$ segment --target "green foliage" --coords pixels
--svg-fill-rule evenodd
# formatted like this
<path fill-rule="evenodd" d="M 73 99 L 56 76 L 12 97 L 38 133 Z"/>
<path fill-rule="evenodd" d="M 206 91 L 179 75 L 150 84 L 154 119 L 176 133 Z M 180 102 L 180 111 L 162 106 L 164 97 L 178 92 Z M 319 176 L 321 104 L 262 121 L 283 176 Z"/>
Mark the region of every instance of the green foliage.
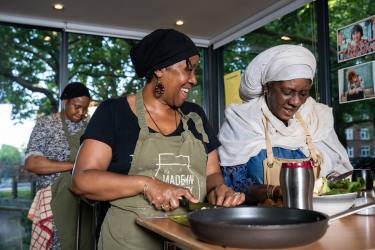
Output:
<path fill-rule="evenodd" d="M 9 145 L 3 144 L 0 150 L 0 161 L 7 161 L 16 162 L 20 160 L 20 153 L 17 148 L 14 147 Z"/>
<path fill-rule="evenodd" d="M 9 177 L 12 176 L 13 172 L 13 166 L 14 162 L 16 162 L 20 161 L 20 153 L 17 148 L 7 145 L 3 144 L 0 150 L 0 182 L 2 181 L 1 180 Z M 1 194 L 0 192 L 0 196 L 1 198 Z"/>
<path fill-rule="evenodd" d="M 12 103 L 12 119 L 22 123 L 23 119 L 35 117 L 39 118 L 58 111 L 58 100 L 60 93 L 59 87 L 60 47 L 60 32 L 22 28 L 11 26 L 0 26 L 0 52 L 5 56 L 0 58 L 0 103 Z M 102 101 L 108 98 L 114 98 L 135 93 L 144 86 L 144 79 L 139 79 L 135 72 L 130 56 L 130 50 L 138 41 L 116 38 L 76 34 L 69 34 L 68 74 L 69 82 L 77 81 L 86 84 L 90 91 L 94 105 L 98 105 Z M 203 105 L 203 89 L 202 62 L 197 75 L 198 84 L 188 100 Z"/>
<path fill-rule="evenodd" d="M 136 74 L 130 58 L 130 48 L 139 42 L 126 39 L 104 37 L 76 34 L 69 34 L 69 82 L 78 81 L 84 83 L 88 86 L 92 95 L 92 100 L 99 102 L 108 98 L 114 98 L 135 93 L 143 86 L 145 80 L 139 79 Z"/>
<path fill-rule="evenodd" d="M 21 123 L 23 119 L 36 117 L 38 118 L 58 111 L 58 99 L 60 94 L 59 85 L 60 51 L 60 32 L 0 25 L 0 52 L 1 56 L 0 61 L 0 103 L 12 103 L 12 119 Z M 144 82 L 136 76 L 129 54 L 131 48 L 138 41 L 114 38 L 74 34 L 70 34 L 69 41 L 69 53 L 68 72 L 69 82 L 78 81 L 87 85 L 96 104 L 108 98 L 114 98 L 134 93 L 143 86 Z"/>
<path fill-rule="evenodd" d="M 31 191 L 29 190 L 18 190 L 17 193 L 17 198 L 22 199 L 32 199 L 35 197 L 31 197 Z M 0 194 L 0 198 L 11 198 L 12 196 L 12 191 L 1 191 Z M 27 214 L 26 215 L 27 217 Z"/>
<path fill-rule="evenodd" d="M 0 75 L 1 103 L 12 103 L 12 119 L 22 123 L 22 119 L 30 117 L 37 112 L 36 107 L 42 106 L 48 114 L 57 110 L 58 104 L 57 100 L 58 90 L 58 77 L 59 61 L 59 44 L 60 38 L 58 33 L 49 31 L 21 28 L 9 26 L 0 26 L 0 53 L 2 56 L 0 59 Z M 43 40 L 47 35 L 52 39 L 48 41 Z"/>

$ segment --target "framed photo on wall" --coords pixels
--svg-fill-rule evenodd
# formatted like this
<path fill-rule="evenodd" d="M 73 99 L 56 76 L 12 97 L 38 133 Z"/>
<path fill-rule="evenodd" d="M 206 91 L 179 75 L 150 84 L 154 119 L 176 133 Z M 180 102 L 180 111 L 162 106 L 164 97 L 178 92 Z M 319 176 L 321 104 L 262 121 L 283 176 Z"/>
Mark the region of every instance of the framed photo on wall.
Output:
<path fill-rule="evenodd" d="M 373 53 L 375 53 L 375 16 L 372 16 L 357 22 L 344 27 L 337 30 L 337 54 L 339 63 Z"/>
<path fill-rule="evenodd" d="M 340 104 L 349 102 L 358 101 L 375 98 L 375 61 L 362 64 L 353 66 L 338 70 L 339 90 Z"/>

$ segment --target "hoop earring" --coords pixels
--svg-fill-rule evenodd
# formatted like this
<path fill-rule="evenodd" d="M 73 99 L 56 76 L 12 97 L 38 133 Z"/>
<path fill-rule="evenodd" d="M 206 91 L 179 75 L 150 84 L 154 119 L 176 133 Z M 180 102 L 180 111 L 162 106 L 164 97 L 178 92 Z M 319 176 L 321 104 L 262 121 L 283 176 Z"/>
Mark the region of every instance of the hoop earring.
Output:
<path fill-rule="evenodd" d="M 163 94 L 165 90 L 164 85 L 160 82 L 160 78 L 158 78 L 158 81 L 155 87 L 155 92 L 158 94 Z"/>
<path fill-rule="evenodd" d="M 264 89 L 264 94 L 266 97 L 267 93 Z"/>

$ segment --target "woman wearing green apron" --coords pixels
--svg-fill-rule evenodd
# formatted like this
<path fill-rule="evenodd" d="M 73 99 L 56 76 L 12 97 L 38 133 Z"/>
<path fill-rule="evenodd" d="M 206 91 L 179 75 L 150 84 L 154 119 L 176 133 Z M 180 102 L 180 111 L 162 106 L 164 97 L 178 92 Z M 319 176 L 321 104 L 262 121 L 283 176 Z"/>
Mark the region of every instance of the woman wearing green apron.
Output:
<path fill-rule="evenodd" d="M 52 220 L 53 230 L 53 236 L 50 249 L 74 249 L 74 241 L 75 230 L 65 229 L 67 224 L 75 225 L 74 213 L 76 209 L 75 197 L 67 188 L 71 181 L 70 173 L 74 167 L 74 163 L 79 147 L 79 138 L 83 134 L 86 127 L 86 123 L 83 119 L 85 118 L 89 104 L 90 98 L 89 92 L 85 85 L 75 82 L 68 85 L 63 91 L 61 97 L 64 103 L 65 107 L 61 112 L 46 116 L 38 120 L 32 132 L 25 155 L 25 169 L 29 171 L 37 174 L 38 190 L 47 188 L 52 185 L 52 196 L 51 206 L 54 217 Z M 73 201 L 69 207 L 63 206 L 67 204 L 67 200 Z"/>
<path fill-rule="evenodd" d="M 239 93 L 244 103 L 237 105 L 233 104 L 228 106 L 225 112 L 226 118 L 219 135 L 219 139 L 222 145 L 218 150 L 220 160 L 226 184 L 235 190 L 246 193 L 246 203 L 255 205 L 269 198 L 277 202 L 279 198 L 282 199 L 282 193 L 279 184 L 279 177 L 282 163 L 291 162 L 300 162 L 313 160 L 315 164 L 314 171 L 316 178 L 323 176 L 329 178 L 352 169 L 346 150 L 339 141 L 333 127 L 333 117 L 331 108 L 327 106 L 316 102 L 313 98 L 309 97 L 309 93 L 316 69 L 316 61 L 314 55 L 307 49 L 301 46 L 291 45 L 281 45 L 269 49 L 261 53 L 249 64 L 242 78 Z"/>
<path fill-rule="evenodd" d="M 82 143 L 73 175 L 73 188 L 76 193 L 93 200 L 110 200 L 111 207 L 107 213 L 101 229 L 99 244 L 99 249 L 163 249 L 163 243 L 160 236 L 136 224 L 136 217 L 141 216 L 154 216 L 177 213 L 186 213 L 187 211 L 179 207 L 178 198 L 186 198 L 193 202 L 203 202 L 206 198 L 210 203 L 228 206 L 234 206 L 243 202 L 245 198 L 243 194 L 237 193 L 225 186 L 223 177 L 218 162 L 216 148 L 220 145 L 201 107 L 193 103 L 185 102 L 189 91 L 198 82 L 195 75 L 199 65 L 199 53 L 194 43 L 185 35 L 172 29 L 154 31 L 133 47 L 130 54 L 137 74 L 140 78 L 146 77 L 147 83 L 137 94 L 101 102 L 81 139 Z"/>

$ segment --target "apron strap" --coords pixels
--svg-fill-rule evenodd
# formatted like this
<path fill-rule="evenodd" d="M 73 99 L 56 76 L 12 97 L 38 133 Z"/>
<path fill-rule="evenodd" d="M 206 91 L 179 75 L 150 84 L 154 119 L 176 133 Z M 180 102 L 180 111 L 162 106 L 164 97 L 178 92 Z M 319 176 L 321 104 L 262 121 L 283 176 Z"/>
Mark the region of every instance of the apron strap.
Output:
<path fill-rule="evenodd" d="M 144 108 L 143 97 L 142 92 L 143 88 L 136 93 L 136 109 L 138 120 L 139 125 L 141 129 L 141 131 L 149 133 L 149 130 L 147 125 L 145 113 Z"/>
<path fill-rule="evenodd" d="M 186 120 L 186 126 L 187 126 L 187 121 L 190 119 L 192 119 L 198 132 L 202 135 L 203 140 L 205 143 L 209 143 L 210 142 L 206 133 L 204 130 L 202 118 L 196 113 L 195 112 L 191 112 L 185 116 L 182 112 L 178 107 L 178 111 L 179 115 L 184 119 L 182 120 Z M 185 127 L 187 128 L 184 127 L 185 131 L 186 130 L 189 128 Z"/>
<path fill-rule="evenodd" d="M 272 147 L 268 132 L 267 120 L 264 114 L 262 114 L 262 120 L 264 125 L 265 131 L 266 142 L 267 158 L 268 166 L 273 166 L 274 161 L 274 157 L 272 149 Z"/>
<path fill-rule="evenodd" d="M 181 108 L 178 108 L 178 112 L 183 122 L 184 130 L 187 131 L 188 129 L 187 121 L 190 119 L 192 119 L 198 132 L 202 135 L 203 140 L 205 143 L 209 143 L 209 140 L 207 134 L 206 134 L 204 129 L 202 120 L 200 116 L 196 113 L 195 112 L 191 112 L 187 115 L 184 115 L 180 109 Z"/>
<path fill-rule="evenodd" d="M 302 118 L 299 113 L 300 112 L 296 112 L 296 117 L 300 124 L 304 129 L 304 131 L 306 135 L 306 139 L 307 143 L 311 156 L 315 163 L 318 160 L 316 152 L 312 142 L 311 136 L 308 131 Z M 262 116 L 263 125 L 264 123 L 266 142 L 267 158 L 268 166 L 272 166 L 274 162 L 274 156 L 273 154 L 271 142 L 268 134 L 267 121 L 267 120 L 264 114 Z"/>
<path fill-rule="evenodd" d="M 66 122 L 65 117 L 64 109 L 61 109 L 61 116 L 62 124 L 64 131 L 65 135 L 68 141 L 69 136 L 70 136 L 67 126 Z"/>
<path fill-rule="evenodd" d="M 316 152 L 312 142 L 311 136 L 308 131 L 302 118 L 298 111 L 297 111 L 295 115 L 300 124 L 304 129 L 306 135 L 306 139 L 310 153 L 315 163 L 318 160 Z"/>

